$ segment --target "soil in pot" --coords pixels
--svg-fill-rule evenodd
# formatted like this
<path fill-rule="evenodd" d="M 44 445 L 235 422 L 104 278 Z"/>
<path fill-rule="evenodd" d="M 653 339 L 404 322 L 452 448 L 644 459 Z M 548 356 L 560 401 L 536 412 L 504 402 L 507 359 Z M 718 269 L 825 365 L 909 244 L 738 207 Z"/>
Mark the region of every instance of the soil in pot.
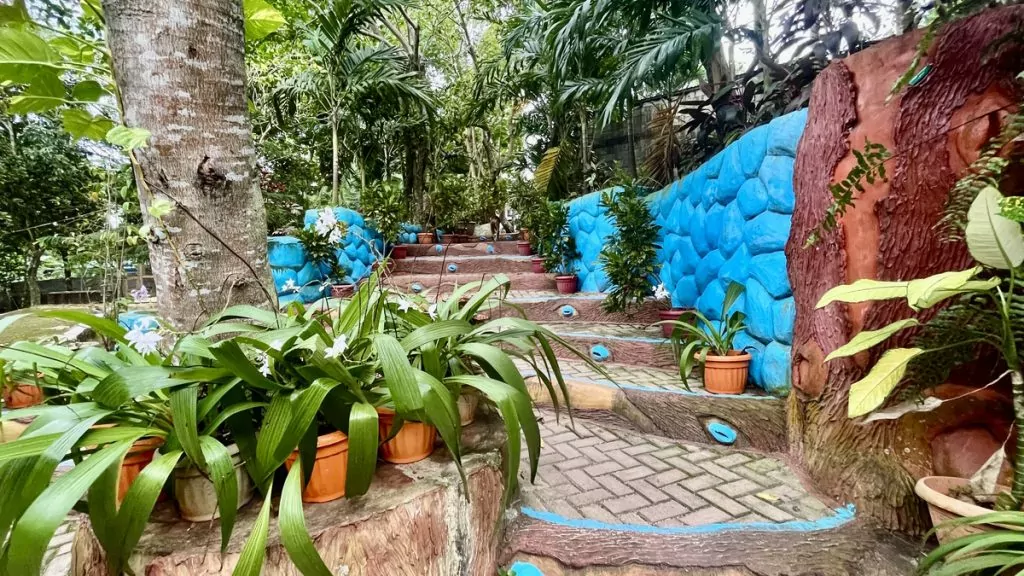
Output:
<path fill-rule="evenodd" d="M 530 242 L 526 241 L 518 241 L 517 244 L 517 248 L 519 255 L 524 256 L 529 256 L 532 252 L 532 248 Z"/>
<path fill-rule="evenodd" d="M 460 417 L 460 422 L 461 426 L 466 426 L 472 424 L 475 418 L 475 414 L 479 403 L 479 396 L 474 392 L 464 391 L 457 400 L 457 405 Z"/>
<path fill-rule="evenodd" d="M 332 501 L 341 498 L 345 495 L 345 490 L 348 462 L 348 443 L 347 436 L 338 430 L 318 437 L 315 461 L 308 484 L 303 492 L 302 498 L 303 502 L 312 503 L 320 503 Z M 285 465 L 289 470 L 299 456 L 299 452 L 295 451 L 287 458 Z"/>
<path fill-rule="evenodd" d="M 430 232 L 426 232 L 422 233 L 417 233 L 417 242 L 420 244 L 430 244 L 434 243 L 434 233 Z"/>
<path fill-rule="evenodd" d="M 220 517 L 216 492 L 213 483 L 197 467 L 191 465 L 176 468 L 174 472 L 174 498 L 177 503 L 180 517 L 189 522 L 204 522 Z M 236 444 L 227 447 L 232 459 L 238 487 L 238 509 L 250 502 L 254 493 L 254 488 Z"/>
<path fill-rule="evenodd" d="M 3 399 L 4 406 L 8 409 L 18 409 L 37 405 L 43 402 L 44 396 L 42 388 L 33 384 L 17 384 L 14 388 L 4 392 Z"/>
<path fill-rule="evenodd" d="M 964 478 L 936 476 L 927 476 L 918 480 L 915 486 L 915 493 L 927 503 L 933 525 L 937 527 L 944 522 L 958 518 L 979 516 L 985 514 L 991 514 L 993 510 L 973 503 L 961 500 L 950 495 L 953 491 L 969 491 L 969 480 Z M 940 543 L 948 541 L 961 537 L 994 529 L 983 525 L 967 525 L 950 528 L 940 528 L 936 529 L 936 535 Z M 1000 485 L 996 488 L 1000 491 L 1009 491 L 1008 487 Z"/>
<path fill-rule="evenodd" d="M 571 275 L 567 276 L 556 276 L 556 283 L 557 291 L 562 294 L 569 294 L 576 293 L 578 289 L 578 277 L 575 275 Z"/>
<path fill-rule="evenodd" d="M 531 266 L 532 272 L 537 273 L 545 273 L 544 264 L 544 258 L 531 258 Z"/>
<path fill-rule="evenodd" d="M 354 293 L 356 286 L 355 284 L 336 284 L 331 286 L 331 294 L 332 298 L 350 298 Z"/>
<path fill-rule="evenodd" d="M 727 356 L 721 356 L 707 355 L 704 366 L 704 386 L 706 391 L 717 394 L 740 394 L 744 391 L 748 375 L 751 358 L 749 353 L 737 351 L 730 351 Z"/>
<path fill-rule="evenodd" d="M 403 245 L 395 245 L 392 249 L 390 255 L 392 259 L 397 260 L 401 260 L 407 258 L 408 250 L 407 246 Z"/>
<path fill-rule="evenodd" d="M 402 427 L 392 439 L 382 444 L 380 450 L 382 459 L 390 463 L 403 464 L 415 462 L 425 459 L 433 452 L 437 431 L 435 427 L 426 423 L 409 421 L 405 421 Z M 394 421 L 395 412 L 391 409 L 386 407 L 377 407 L 379 418 L 379 433 L 382 440 L 390 436 Z"/>
<path fill-rule="evenodd" d="M 690 310 L 679 308 L 673 308 L 669 310 L 659 310 L 658 313 L 659 319 L 663 321 L 670 320 L 678 320 Z M 662 324 L 661 326 L 663 333 L 666 338 L 671 337 L 675 326 L 670 324 Z"/>
<path fill-rule="evenodd" d="M 118 502 L 121 502 L 126 495 L 131 485 L 140 474 L 143 469 L 153 460 L 155 452 L 165 441 L 161 438 L 144 438 L 135 442 L 129 450 L 122 463 L 118 481 Z"/>

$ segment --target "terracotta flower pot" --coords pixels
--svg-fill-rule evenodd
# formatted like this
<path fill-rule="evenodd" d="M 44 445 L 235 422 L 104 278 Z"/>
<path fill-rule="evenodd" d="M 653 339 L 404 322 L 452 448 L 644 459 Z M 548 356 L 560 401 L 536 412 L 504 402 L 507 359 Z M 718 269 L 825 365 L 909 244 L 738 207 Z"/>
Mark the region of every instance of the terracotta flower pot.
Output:
<path fill-rule="evenodd" d="M 425 459 L 433 452 L 437 431 L 434 426 L 420 422 L 406 421 L 395 437 L 381 445 L 381 457 L 388 462 L 398 464 L 403 464 L 415 462 Z M 394 421 L 395 411 L 385 407 L 378 407 L 377 411 L 379 415 L 379 432 L 381 440 L 387 438 L 391 433 Z"/>
<path fill-rule="evenodd" d="M 533 273 L 545 273 L 544 264 L 544 258 L 536 257 L 531 259 L 531 265 Z"/>
<path fill-rule="evenodd" d="M 17 384 L 14 388 L 7 391 L 3 394 L 3 404 L 8 409 L 15 409 L 28 407 L 37 405 L 43 402 L 44 396 L 43 389 L 35 384 Z"/>
<path fill-rule="evenodd" d="M 576 293 L 578 289 L 578 277 L 574 274 L 572 275 L 562 275 L 556 276 L 556 283 L 557 291 L 562 294 L 569 294 Z"/>
<path fill-rule="evenodd" d="M 473 392 L 464 392 L 457 398 L 457 405 L 460 416 L 460 425 L 465 426 L 473 423 L 479 402 L 479 397 L 477 393 Z"/>
<path fill-rule="evenodd" d="M 717 394 L 740 394 L 744 391 L 747 379 L 751 357 L 749 353 L 737 351 L 730 351 L 727 356 L 707 355 L 704 368 L 704 387 L 709 392 Z"/>
<path fill-rule="evenodd" d="M 340 431 L 318 436 L 315 460 L 308 484 L 303 492 L 302 501 L 309 503 L 320 503 L 332 501 L 341 498 L 345 495 L 345 491 L 348 461 L 348 443 L 347 436 Z M 289 470 L 299 456 L 299 452 L 295 451 L 286 459 L 285 466 Z"/>
<path fill-rule="evenodd" d="M 131 447 L 123 460 L 118 480 L 118 502 L 122 501 L 126 495 L 131 485 L 140 474 L 143 469 L 153 460 L 155 452 L 165 441 L 161 438 L 144 438 L 135 442 Z"/>
<path fill-rule="evenodd" d="M 356 286 L 355 284 L 336 284 L 331 286 L 331 297 L 336 298 L 350 298 L 354 293 Z"/>
<path fill-rule="evenodd" d="M 420 244 L 430 244 L 434 243 L 434 232 L 422 232 L 417 234 L 417 242 Z"/>
<path fill-rule="evenodd" d="M 446 245 L 456 242 L 456 235 L 453 233 L 446 233 L 441 235 L 441 243 Z"/>
<path fill-rule="evenodd" d="M 522 228 L 520 231 L 520 239 L 523 241 L 529 242 L 531 239 L 530 232 L 527 228 Z"/>
<path fill-rule="evenodd" d="M 669 310 L 659 310 L 658 313 L 659 319 L 663 321 L 673 320 L 677 320 L 690 310 L 687 309 L 679 308 L 673 308 Z M 662 324 L 661 326 L 663 333 L 666 338 L 671 337 L 675 326 L 670 324 Z"/>
<path fill-rule="evenodd" d="M 408 248 L 404 245 L 395 245 L 392 250 L 390 255 L 392 259 L 397 260 L 401 260 L 407 258 Z"/>
<path fill-rule="evenodd" d="M 968 479 L 952 477 L 934 476 L 927 476 L 918 480 L 915 486 L 915 493 L 928 504 L 929 513 L 934 526 L 938 526 L 943 522 L 957 518 L 977 516 L 992 513 L 993 510 L 954 498 L 948 495 L 952 490 L 965 488 L 969 483 Z M 940 543 L 973 534 L 995 529 L 997 525 L 990 527 L 983 525 L 966 525 L 953 528 L 940 528 L 935 532 Z M 996 488 L 1001 492 L 1010 488 L 1000 485 Z"/>
<path fill-rule="evenodd" d="M 177 503 L 180 517 L 188 522 L 204 522 L 220 517 L 216 492 L 214 485 L 197 467 L 191 465 L 176 468 L 174 472 L 174 498 Z M 238 509 L 250 502 L 254 493 L 253 484 L 246 470 L 237 445 L 232 445 L 228 447 L 234 466 L 238 488 Z"/>
<path fill-rule="evenodd" d="M 526 241 L 518 241 L 517 244 L 517 248 L 519 255 L 524 256 L 529 256 L 532 252 L 532 248 L 530 242 Z"/>

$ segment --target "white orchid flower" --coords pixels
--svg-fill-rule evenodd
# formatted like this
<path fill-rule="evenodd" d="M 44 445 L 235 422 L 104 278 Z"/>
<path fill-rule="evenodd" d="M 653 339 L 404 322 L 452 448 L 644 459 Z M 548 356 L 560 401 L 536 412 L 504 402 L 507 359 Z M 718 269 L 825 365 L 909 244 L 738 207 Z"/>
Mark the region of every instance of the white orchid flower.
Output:
<path fill-rule="evenodd" d="M 406 312 L 412 307 L 412 303 L 407 299 L 401 299 L 398 304 L 398 309 L 402 312 Z"/>
<path fill-rule="evenodd" d="M 155 331 L 144 332 L 144 330 L 150 326 L 148 321 L 144 323 L 140 321 L 135 323 L 132 329 L 125 336 L 131 347 L 141 354 L 146 355 L 157 351 L 159 344 L 163 338 L 160 334 Z"/>
<path fill-rule="evenodd" d="M 428 309 L 428 315 L 429 315 L 431 319 L 436 320 L 437 318 L 437 304 L 435 303 L 436 304 L 431 304 L 429 308 Z"/>
<path fill-rule="evenodd" d="M 319 211 L 317 220 L 314 225 L 315 230 L 319 236 L 327 236 L 337 229 L 338 220 L 332 209 L 326 208 Z"/>
<path fill-rule="evenodd" d="M 661 283 L 655 288 L 654 297 L 659 300 L 665 300 L 669 298 L 670 294 L 666 288 L 664 283 Z"/>
<path fill-rule="evenodd" d="M 265 353 L 260 355 L 258 359 L 259 359 L 261 363 L 259 367 L 259 371 L 264 377 L 269 377 L 271 373 L 269 365 L 269 356 Z"/>
<path fill-rule="evenodd" d="M 325 356 L 328 358 L 337 358 L 348 348 L 347 335 L 342 334 L 336 337 L 333 345 L 325 349 Z"/>
<path fill-rule="evenodd" d="M 337 246 L 341 244 L 343 240 L 343 234 L 341 228 L 336 226 L 329 234 L 328 241 L 332 244 Z"/>

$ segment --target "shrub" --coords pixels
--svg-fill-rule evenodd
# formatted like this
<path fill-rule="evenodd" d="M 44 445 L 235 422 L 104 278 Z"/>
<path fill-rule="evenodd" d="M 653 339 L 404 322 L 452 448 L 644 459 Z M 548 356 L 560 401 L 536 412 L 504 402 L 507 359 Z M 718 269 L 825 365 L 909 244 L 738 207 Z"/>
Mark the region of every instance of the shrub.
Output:
<path fill-rule="evenodd" d="M 617 225 L 618 235 L 610 238 L 598 256 L 613 287 L 602 304 L 605 309 L 612 312 L 628 311 L 632 308 L 639 308 L 651 293 L 656 267 L 658 229 L 652 218 L 644 197 L 645 190 L 631 182 L 622 191 L 606 190 L 602 195 L 601 202 Z"/>

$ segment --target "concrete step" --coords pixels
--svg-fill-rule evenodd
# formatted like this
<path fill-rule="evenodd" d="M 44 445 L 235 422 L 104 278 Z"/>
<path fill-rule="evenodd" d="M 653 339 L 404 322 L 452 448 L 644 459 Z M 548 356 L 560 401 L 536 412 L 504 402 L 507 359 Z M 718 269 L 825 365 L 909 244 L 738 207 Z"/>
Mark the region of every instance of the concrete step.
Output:
<path fill-rule="evenodd" d="M 412 292 L 434 291 L 439 290 L 443 293 L 449 293 L 457 287 L 470 282 L 485 281 L 499 274 L 494 272 L 470 273 L 457 272 L 443 275 L 435 274 L 415 274 L 393 273 L 386 277 L 386 282 L 400 290 Z M 554 274 L 537 274 L 530 272 L 515 272 L 506 275 L 510 281 L 512 290 L 536 290 L 553 291 L 555 287 Z"/>
<path fill-rule="evenodd" d="M 594 360 L 669 369 L 676 368 L 678 364 L 670 342 L 663 334 L 660 327 L 647 324 L 571 321 L 542 322 L 542 324 L 560 336 L 575 348 L 590 355 Z M 570 359 L 577 357 L 559 346 L 555 349 L 558 356 Z"/>
<path fill-rule="evenodd" d="M 540 291 L 513 290 L 506 301 L 520 308 L 529 319 L 539 322 L 551 322 L 568 321 L 593 323 L 598 322 L 625 323 L 640 325 L 648 325 L 658 321 L 659 304 L 653 301 L 646 302 L 639 309 L 628 312 L 607 312 L 603 307 L 605 293 L 582 293 L 563 295 L 554 290 Z M 517 312 L 511 308 L 503 308 L 503 314 L 510 315 Z"/>
<path fill-rule="evenodd" d="M 442 255 L 446 253 L 450 256 L 457 255 L 518 255 L 517 240 L 503 240 L 501 241 L 478 241 L 467 243 L 459 243 L 443 244 L 439 243 L 429 244 L 406 244 L 408 257 L 421 256 L 433 256 Z"/>
<path fill-rule="evenodd" d="M 433 255 L 409 257 L 404 259 L 394 261 L 393 274 L 441 274 L 448 275 L 458 273 L 470 274 L 479 273 L 527 273 L 531 271 L 530 257 L 514 255 L 457 255 L 450 254 L 438 256 Z"/>

